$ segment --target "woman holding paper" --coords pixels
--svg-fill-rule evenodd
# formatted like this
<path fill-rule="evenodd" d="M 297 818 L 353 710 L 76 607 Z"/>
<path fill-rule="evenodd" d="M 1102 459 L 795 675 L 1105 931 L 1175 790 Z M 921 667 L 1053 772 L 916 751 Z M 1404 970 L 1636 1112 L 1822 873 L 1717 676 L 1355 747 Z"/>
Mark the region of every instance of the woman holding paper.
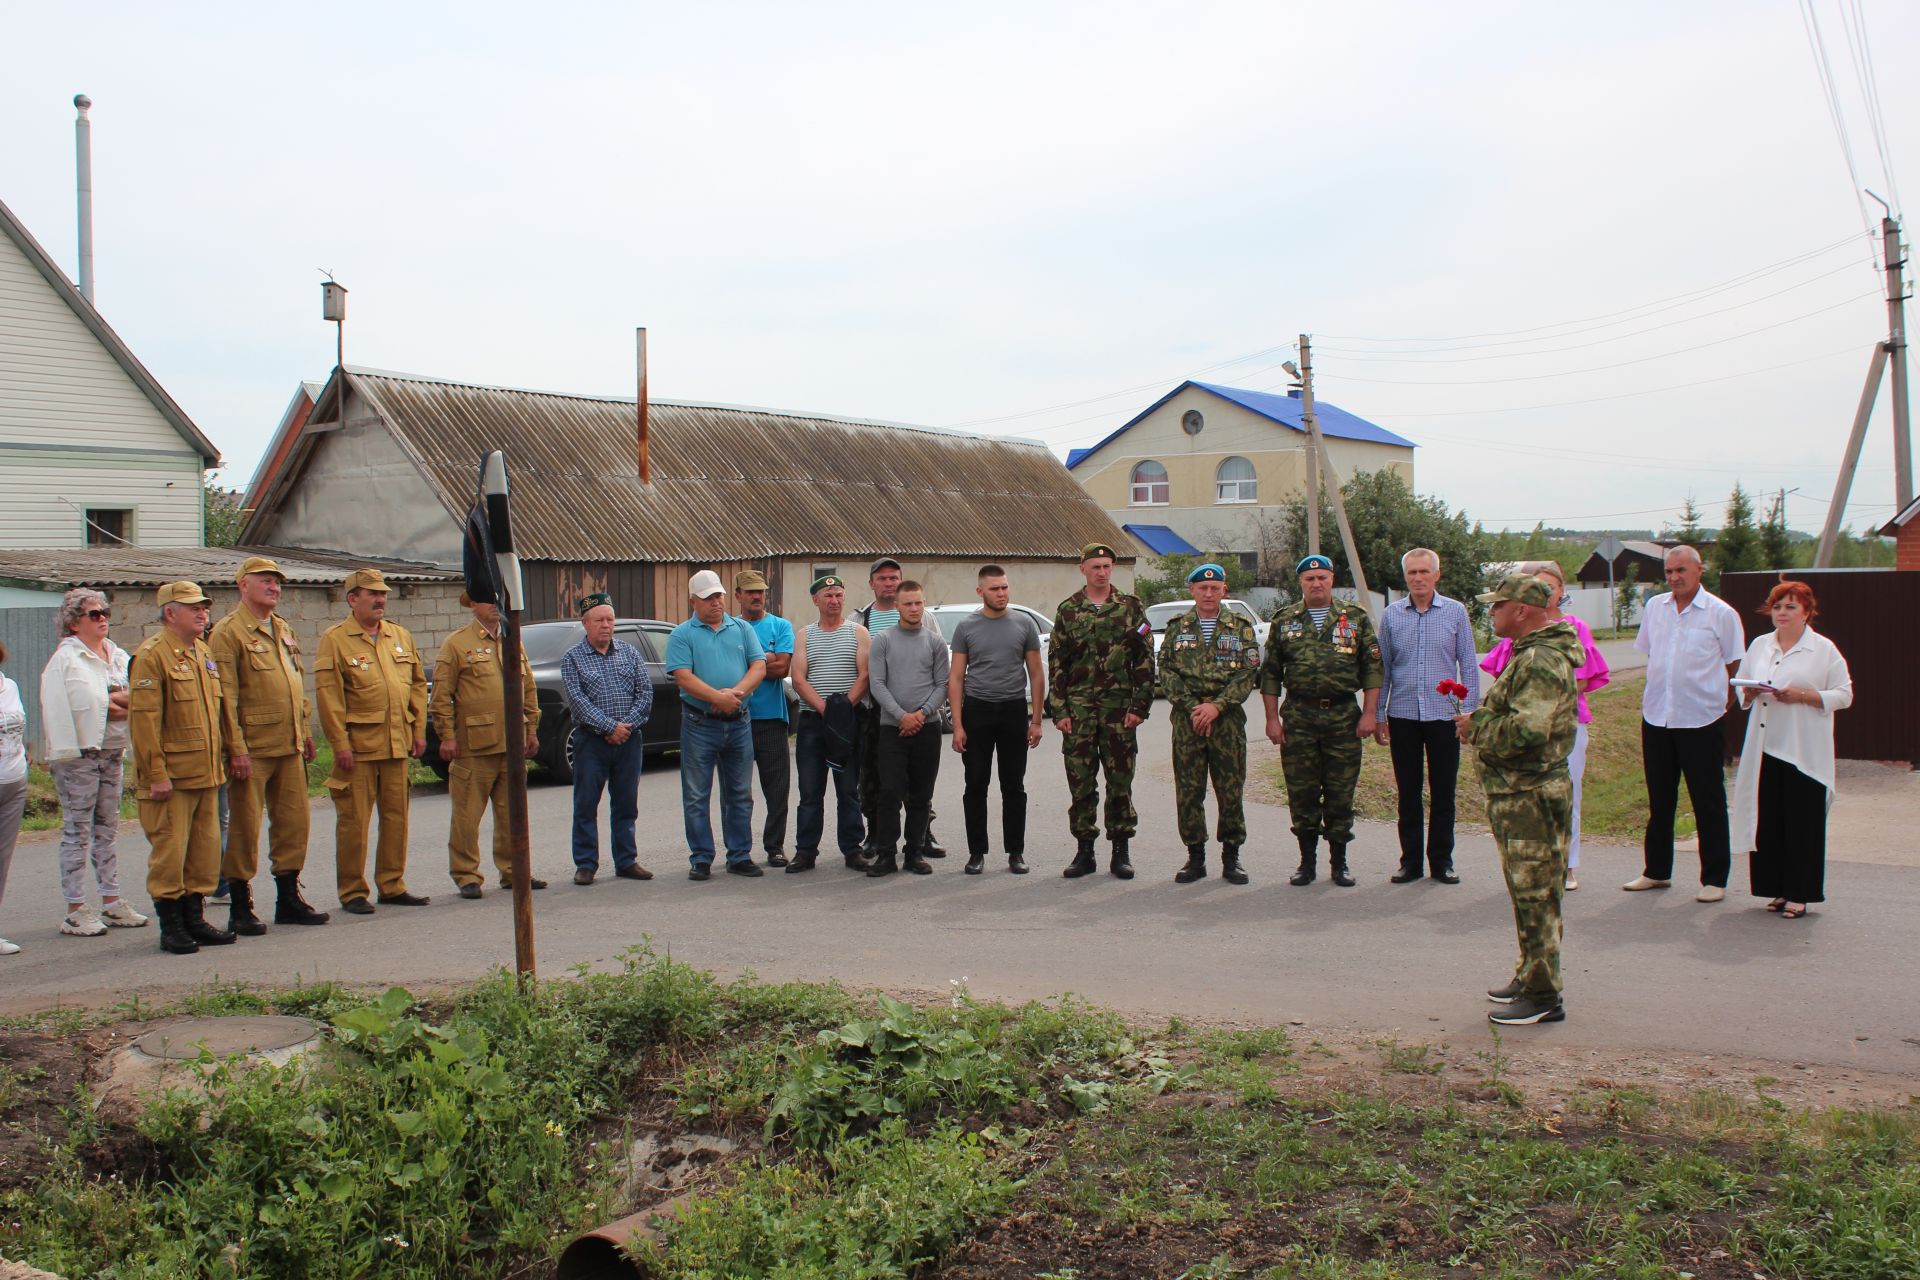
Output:
<path fill-rule="evenodd" d="M 1767 909 L 1791 920 L 1805 917 L 1809 903 L 1823 901 L 1826 819 L 1834 792 L 1833 713 L 1850 706 L 1853 696 L 1848 664 L 1833 643 L 1810 628 L 1818 610 L 1811 587 L 1798 581 L 1783 581 L 1772 589 L 1764 607 L 1775 627 L 1751 643 L 1734 680 L 1749 714 L 1732 804 L 1734 847 L 1750 850 L 1752 894 L 1771 898 Z"/>

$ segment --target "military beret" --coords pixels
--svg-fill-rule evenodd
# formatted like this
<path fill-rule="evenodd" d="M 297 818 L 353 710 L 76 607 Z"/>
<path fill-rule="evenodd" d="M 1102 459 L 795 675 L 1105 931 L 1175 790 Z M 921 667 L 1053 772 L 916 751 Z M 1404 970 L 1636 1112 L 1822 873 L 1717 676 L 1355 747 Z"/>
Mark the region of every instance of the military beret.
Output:
<path fill-rule="evenodd" d="M 1303 557 L 1297 564 L 1295 570 L 1296 574 L 1302 574 L 1311 570 L 1323 570 L 1333 572 L 1333 564 L 1327 556 L 1317 553 Z"/>
<path fill-rule="evenodd" d="M 345 590 L 350 592 L 357 589 L 387 592 L 391 590 L 380 570 L 372 568 L 361 568 L 348 575 L 344 582 Z"/>
<path fill-rule="evenodd" d="M 809 589 L 809 594 L 817 594 L 822 591 L 831 588 L 844 588 L 844 581 L 838 574 L 824 574 L 814 579 L 811 583 Z"/>
<path fill-rule="evenodd" d="M 236 575 L 236 583 L 251 574 L 259 573 L 270 574 L 285 579 L 285 573 L 274 560 L 261 556 L 253 556 L 246 559 L 239 568 Z"/>
<path fill-rule="evenodd" d="M 1110 545 L 1103 542 L 1091 542 L 1082 547 L 1080 558 L 1081 563 L 1094 558 L 1104 557 L 1110 559 L 1118 559 L 1117 554 Z"/>
<path fill-rule="evenodd" d="M 1481 602 L 1490 604 L 1501 601 L 1509 600 L 1536 607 L 1549 607 L 1555 603 L 1558 592 L 1544 580 L 1534 575 L 1516 573 L 1507 575 L 1493 591 L 1482 594 L 1478 597 Z"/>
<path fill-rule="evenodd" d="M 1186 579 L 1187 583 L 1202 582 L 1226 582 L 1226 572 L 1222 566 L 1211 562 L 1200 565 L 1190 572 Z"/>
<path fill-rule="evenodd" d="M 156 594 L 158 604 L 164 606 L 171 603 L 184 604 L 195 604 L 208 603 L 209 599 L 196 584 L 190 581 L 177 581 L 162 585 Z"/>

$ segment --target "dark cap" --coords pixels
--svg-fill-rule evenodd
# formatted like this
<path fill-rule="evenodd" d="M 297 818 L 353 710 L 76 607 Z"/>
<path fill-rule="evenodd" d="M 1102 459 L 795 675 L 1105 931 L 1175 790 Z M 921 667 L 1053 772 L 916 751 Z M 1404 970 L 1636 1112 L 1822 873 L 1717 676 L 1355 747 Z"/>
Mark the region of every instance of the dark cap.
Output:
<path fill-rule="evenodd" d="M 1081 548 L 1080 559 L 1081 564 L 1093 558 L 1103 557 L 1118 560 L 1117 554 L 1109 544 L 1102 542 L 1092 542 L 1087 544 Z"/>
<path fill-rule="evenodd" d="M 903 572 L 903 568 L 899 561 L 891 557 L 882 557 L 872 562 L 869 568 L 869 578 L 884 568 L 890 567 Z"/>
<path fill-rule="evenodd" d="M 843 579 L 837 574 L 824 574 L 814 579 L 811 583 L 809 589 L 809 594 L 817 594 L 825 589 L 834 588 L 844 588 L 845 584 Z"/>
<path fill-rule="evenodd" d="M 603 605 L 613 609 L 614 605 L 613 597 L 608 593 L 603 591 L 587 594 L 577 599 L 575 610 L 577 614 L 582 615 L 591 610 Z"/>

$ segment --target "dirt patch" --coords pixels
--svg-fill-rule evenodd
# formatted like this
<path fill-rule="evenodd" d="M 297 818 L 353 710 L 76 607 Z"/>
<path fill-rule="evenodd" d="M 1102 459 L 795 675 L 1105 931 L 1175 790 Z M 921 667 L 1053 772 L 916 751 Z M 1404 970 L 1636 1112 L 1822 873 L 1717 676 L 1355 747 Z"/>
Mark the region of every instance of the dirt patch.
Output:
<path fill-rule="evenodd" d="M 84 1044 L 32 1033 L 0 1031 L 0 1191 L 27 1184 L 45 1172 L 54 1150 L 68 1135 L 66 1108 L 76 1103 L 92 1055 Z"/>

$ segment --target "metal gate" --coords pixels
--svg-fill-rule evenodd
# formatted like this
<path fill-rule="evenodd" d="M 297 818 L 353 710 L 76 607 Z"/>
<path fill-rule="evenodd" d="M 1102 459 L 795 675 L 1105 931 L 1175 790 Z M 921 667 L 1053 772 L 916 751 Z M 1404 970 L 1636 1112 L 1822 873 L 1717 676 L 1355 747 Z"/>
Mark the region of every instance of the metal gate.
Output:
<path fill-rule="evenodd" d="M 50 607 L 18 607 L 0 608 L 0 644 L 4 645 L 7 657 L 0 670 L 18 685 L 26 717 L 26 739 L 29 756 L 37 762 L 44 762 L 44 750 L 40 735 L 39 689 L 41 676 L 58 642 L 55 632 L 58 625 L 60 594 L 51 594 Z"/>

